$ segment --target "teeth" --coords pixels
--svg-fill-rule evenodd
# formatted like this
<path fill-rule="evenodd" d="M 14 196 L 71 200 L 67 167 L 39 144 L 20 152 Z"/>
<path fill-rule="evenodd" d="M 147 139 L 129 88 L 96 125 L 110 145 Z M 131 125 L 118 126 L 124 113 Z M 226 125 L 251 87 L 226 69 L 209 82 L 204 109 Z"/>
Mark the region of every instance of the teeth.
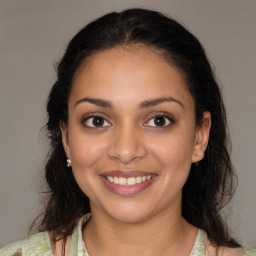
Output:
<path fill-rule="evenodd" d="M 136 183 L 136 178 L 135 177 L 131 177 L 127 179 L 127 185 L 135 185 Z"/>
<path fill-rule="evenodd" d="M 152 177 L 152 175 L 148 175 L 149 176 L 128 177 L 130 178 L 118 177 L 106 176 L 106 178 L 109 182 L 114 183 L 120 185 L 127 185 L 129 186 L 141 183 L 151 179 Z"/>
<path fill-rule="evenodd" d="M 115 184 L 119 184 L 119 178 L 118 177 L 114 177 L 114 182 Z"/>
<path fill-rule="evenodd" d="M 142 181 L 142 177 L 137 177 L 136 179 L 136 183 L 141 183 Z"/>
<path fill-rule="evenodd" d="M 126 178 L 120 177 L 119 178 L 119 184 L 122 185 L 126 185 Z"/>

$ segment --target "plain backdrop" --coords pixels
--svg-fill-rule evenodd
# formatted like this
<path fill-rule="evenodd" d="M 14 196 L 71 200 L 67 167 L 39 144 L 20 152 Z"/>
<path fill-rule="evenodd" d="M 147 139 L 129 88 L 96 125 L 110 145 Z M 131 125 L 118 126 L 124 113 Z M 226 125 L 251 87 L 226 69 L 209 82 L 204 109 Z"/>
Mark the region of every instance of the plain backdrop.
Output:
<path fill-rule="evenodd" d="M 0 0 L 0 7 L 0 165 L 1 169 L 0 184 L 0 248 L 6 244 L 26 236 L 29 225 L 42 206 L 40 202 L 40 192 L 43 188 L 42 179 L 43 167 L 47 150 L 47 142 L 43 128 L 46 122 L 45 106 L 48 93 L 55 79 L 54 63 L 58 61 L 62 55 L 68 42 L 74 34 L 90 21 L 110 11 L 118 11 L 131 7 L 141 7 L 158 10 L 173 17 L 186 26 L 193 33 L 197 36 L 204 46 L 209 58 L 215 67 L 217 77 L 221 85 L 227 109 L 230 128 L 233 144 L 232 160 L 239 176 L 239 185 L 233 201 L 233 210 L 229 207 L 230 215 L 227 219 L 236 237 L 244 244 L 256 246 L 256 190 L 255 185 L 256 173 L 255 169 L 256 149 L 256 88 L 255 84 L 256 80 L 256 0 L 250 0 L 135 0 L 18 0 Z"/>

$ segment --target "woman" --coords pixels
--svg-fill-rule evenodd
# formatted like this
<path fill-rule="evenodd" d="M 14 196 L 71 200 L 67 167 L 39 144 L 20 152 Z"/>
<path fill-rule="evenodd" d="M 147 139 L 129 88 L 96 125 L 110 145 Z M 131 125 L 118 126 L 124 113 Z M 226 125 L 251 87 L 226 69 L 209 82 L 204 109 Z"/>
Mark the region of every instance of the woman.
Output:
<path fill-rule="evenodd" d="M 42 215 L 40 227 L 41 232 L 6 247 L 0 251 L 0 255 L 182 255 L 256 255 L 256 250 L 242 247 L 231 237 L 220 211 L 232 198 L 235 178 L 229 154 L 225 110 L 219 88 L 215 80 L 213 72 L 202 47 L 196 38 L 177 22 L 156 12 L 139 9 L 131 9 L 118 13 L 110 13 L 87 25 L 72 39 L 58 67 L 58 78 L 50 93 L 47 106 L 48 116 L 47 127 L 52 148 L 45 170 L 46 179 L 50 190 L 50 197 Z"/>

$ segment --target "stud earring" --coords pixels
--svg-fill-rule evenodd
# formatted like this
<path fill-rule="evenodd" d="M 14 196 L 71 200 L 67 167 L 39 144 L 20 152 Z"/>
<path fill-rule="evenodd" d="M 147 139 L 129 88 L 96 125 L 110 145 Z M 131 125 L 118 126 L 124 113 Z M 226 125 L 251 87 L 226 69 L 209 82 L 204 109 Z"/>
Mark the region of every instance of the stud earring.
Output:
<path fill-rule="evenodd" d="M 67 167 L 71 167 L 71 159 L 69 158 L 67 158 Z"/>

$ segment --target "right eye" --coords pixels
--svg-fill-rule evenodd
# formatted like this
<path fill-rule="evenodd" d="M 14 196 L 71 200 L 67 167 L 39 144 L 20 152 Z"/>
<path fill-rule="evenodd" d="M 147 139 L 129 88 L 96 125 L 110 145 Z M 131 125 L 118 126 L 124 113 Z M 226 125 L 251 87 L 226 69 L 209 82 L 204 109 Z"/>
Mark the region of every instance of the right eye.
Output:
<path fill-rule="evenodd" d="M 100 116 L 93 116 L 86 118 L 83 122 L 83 124 L 89 127 L 96 128 L 107 127 L 112 125 L 107 121 L 107 120 Z"/>

